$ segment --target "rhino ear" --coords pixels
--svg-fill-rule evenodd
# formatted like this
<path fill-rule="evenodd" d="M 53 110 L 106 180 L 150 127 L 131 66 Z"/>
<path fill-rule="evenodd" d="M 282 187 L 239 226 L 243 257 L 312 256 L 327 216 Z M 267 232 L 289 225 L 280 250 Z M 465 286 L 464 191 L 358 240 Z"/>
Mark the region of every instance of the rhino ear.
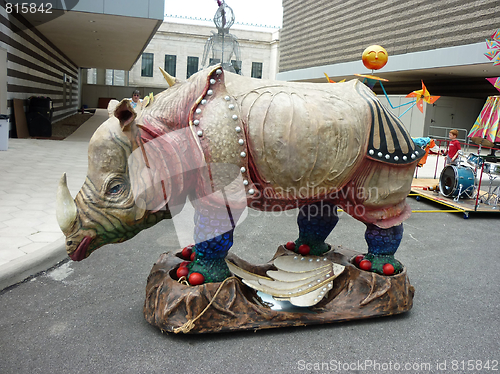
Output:
<path fill-rule="evenodd" d="M 119 121 L 122 128 L 123 129 L 134 121 L 137 116 L 137 114 L 132 107 L 128 99 L 123 99 L 116 107 L 114 111 L 114 115 Z"/>
<path fill-rule="evenodd" d="M 117 100 L 113 99 L 109 101 L 108 106 L 107 108 L 109 117 L 112 117 L 116 108 L 120 102 Z"/>

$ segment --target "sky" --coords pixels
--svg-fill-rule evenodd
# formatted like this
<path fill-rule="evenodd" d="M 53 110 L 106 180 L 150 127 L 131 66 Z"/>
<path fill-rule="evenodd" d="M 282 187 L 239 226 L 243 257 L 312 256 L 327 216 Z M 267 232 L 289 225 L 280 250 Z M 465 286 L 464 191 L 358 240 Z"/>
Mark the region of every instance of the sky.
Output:
<path fill-rule="evenodd" d="M 280 27 L 282 26 L 282 0 L 226 0 L 226 5 L 230 6 L 233 10 L 235 17 L 237 23 L 255 24 Z M 216 0 L 165 0 L 165 14 L 186 17 L 209 19 L 209 22 L 201 22 L 189 21 L 195 23 L 209 25 L 213 25 L 213 19 L 218 7 Z M 232 28 L 245 28 L 245 27 L 235 24 Z M 169 17 L 164 19 L 170 21 L 175 21 L 175 18 Z M 179 19 L 179 22 L 185 22 L 185 19 Z"/>

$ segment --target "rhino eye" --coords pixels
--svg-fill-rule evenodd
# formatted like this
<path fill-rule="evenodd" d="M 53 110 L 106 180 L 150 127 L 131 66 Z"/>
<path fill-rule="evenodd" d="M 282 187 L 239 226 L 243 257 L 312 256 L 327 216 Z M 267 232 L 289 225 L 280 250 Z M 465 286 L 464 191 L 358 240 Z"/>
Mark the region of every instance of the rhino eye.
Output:
<path fill-rule="evenodd" d="M 116 194 L 120 193 L 123 189 L 123 185 L 122 184 L 118 184 L 112 187 L 108 190 L 108 194 Z"/>

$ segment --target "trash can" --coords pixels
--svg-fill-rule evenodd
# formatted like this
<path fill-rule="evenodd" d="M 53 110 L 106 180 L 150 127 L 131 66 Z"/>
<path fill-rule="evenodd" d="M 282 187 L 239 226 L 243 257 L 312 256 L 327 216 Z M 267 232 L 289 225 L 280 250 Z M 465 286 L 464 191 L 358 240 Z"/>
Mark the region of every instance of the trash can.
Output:
<path fill-rule="evenodd" d="M 50 97 L 36 97 L 34 96 L 29 98 L 28 110 L 26 114 L 27 123 L 28 125 L 29 135 L 33 137 L 52 137 L 52 124 L 53 104 Z"/>
<path fill-rule="evenodd" d="M 7 151 L 8 149 L 8 142 L 10 126 L 9 117 L 8 115 L 0 115 L 0 151 Z"/>

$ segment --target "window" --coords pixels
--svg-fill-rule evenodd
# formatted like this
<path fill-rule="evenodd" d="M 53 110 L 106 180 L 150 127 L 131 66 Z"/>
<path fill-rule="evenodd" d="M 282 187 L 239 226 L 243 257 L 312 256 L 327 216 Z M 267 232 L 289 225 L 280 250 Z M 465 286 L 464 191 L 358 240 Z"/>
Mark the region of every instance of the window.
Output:
<path fill-rule="evenodd" d="M 210 58 L 209 61 L 209 66 L 215 65 L 219 63 L 220 63 L 220 59 L 214 58 Z"/>
<path fill-rule="evenodd" d="M 257 78 L 261 79 L 262 77 L 262 63 L 256 62 L 252 62 L 252 66 L 251 75 L 252 78 Z"/>
<path fill-rule="evenodd" d="M 235 60 L 231 60 L 231 63 L 236 73 L 239 74 L 241 73 L 241 66 L 242 62 L 240 61 Z"/>
<path fill-rule="evenodd" d="M 174 77 L 176 76 L 176 56 L 174 55 L 165 55 L 165 68 L 164 68 L 167 73 Z"/>
<path fill-rule="evenodd" d="M 185 78 L 189 78 L 192 75 L 198 71 L 198 63 L 199 59 L 198 57 L 194 57 L 188 56 L 187 63 L 187 77 Z"/>
<path fill-rule="evenodd" d="M 153 77 L 153 53 L 143 53 L 142 58 L 141 76 L 146 77 Z"/>

